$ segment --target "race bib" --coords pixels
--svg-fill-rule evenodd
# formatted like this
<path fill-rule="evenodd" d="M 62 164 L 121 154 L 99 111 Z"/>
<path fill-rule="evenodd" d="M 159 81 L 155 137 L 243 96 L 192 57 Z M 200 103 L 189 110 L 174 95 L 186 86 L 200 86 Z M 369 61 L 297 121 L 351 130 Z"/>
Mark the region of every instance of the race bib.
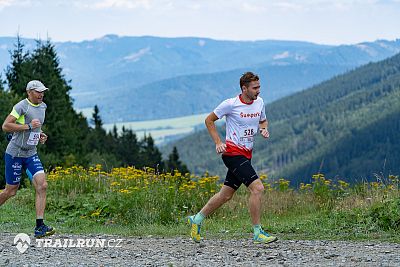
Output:
<path fill-rule="evenodd" d="M 27 144 L 30 145 L 37 145 L 40 139 L 40 133 L 38 132 L 31 132 L 27 141 Z"/>
<path fill-rule="evenodd" d="M 240 142 L 246 143 L 250 143 L 254 142 L 254 136 L 256 132 L 256 129 L 252 128 L 250 128 L 242 130 L 240 137 Z"/>

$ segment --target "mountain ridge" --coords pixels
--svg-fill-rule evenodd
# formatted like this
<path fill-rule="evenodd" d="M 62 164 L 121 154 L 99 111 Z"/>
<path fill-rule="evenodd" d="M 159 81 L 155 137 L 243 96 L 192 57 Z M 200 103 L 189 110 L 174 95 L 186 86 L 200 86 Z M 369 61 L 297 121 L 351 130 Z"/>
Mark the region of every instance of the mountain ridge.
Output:
<path fill-rule="evenodd" d="M 270 91 L 280 97 L 303 89 L 365 63 L 382 59 L 400 50 L 400 40 L 388 41 L 380 40 L 352 45 L 331 46 L 298 41 L 263 40 L 257 41 L 227 41 L 196 37 L 173 38 L 153 37 L 136 37 L 108 35 L 101 38 L 79 42 L 55 42 L 63 72 L 67 80 L 71 79 L 71 96 L 75 99 L 74 106 L 79 109 L 90 108 L 97 104 L 103 112 L 105 123 L 140 119 L 143 111 L 130 108 L 130 103 L 125 103 L 123 107 L 119 105 L 121 117 L 109 116 L 116 102 L 123 102 L 128 98 L 137 99 L 136 91 L 149 90 L 151 98 L 155 99 L 157 103 L 163 103 L 163 98 L 158 97 L 159 90 L 172 96 L 174 91 L 184 92 L 186 87 L 181 87 L 180 80 L 186 75 L 188 80 L 195 74 L 198 80 L 193 83 L 200 85 L 193 90 L 203 90 L 201 81 L 212 75 L 216 76 L 235 71 L 239 76 L 241 71 L 267 68 L 271 73 L 271 69 L 281 70 L 285 67 L 296 68 L 272 86 Z M 282 92 L 286 86 L 282 82 L 299 79 L 291 75 L 312 65 L 319 66 L 322 70 L 307 74 L 309 81 L 290 88 L 287 92 Z M 0 67 L 8 65 L 9 59 L 8 50 L 12 49 L 15 38 L 0 38 Z M 149 119 L 168 118 L 176 116 L 167 109 L 159 112 L 153 110 Z M 189 115 L 201 113 L 210 106 L 198 110 L 194 104 L 177 113 L 184 115 Z M 35 40 L 21 38 L 27 49 L 33 50 L 35 46 Z M 222 82 L 229 85 L 234 80 L 229 75 Z M 126 92 L 115 98 L 114 93 L 122 90 Z M 174 100 L 178 102 L 183 100 L 178 97 Z M 267 75 L 263 80 L 269 80 Z M 217 90 L 227 90 L 221 87 Z"/>

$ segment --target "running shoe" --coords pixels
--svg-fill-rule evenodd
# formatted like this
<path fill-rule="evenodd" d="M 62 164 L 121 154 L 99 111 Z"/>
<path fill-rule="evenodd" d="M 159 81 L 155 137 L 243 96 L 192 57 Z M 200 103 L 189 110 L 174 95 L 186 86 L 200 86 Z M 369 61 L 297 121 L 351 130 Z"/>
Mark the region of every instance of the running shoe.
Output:
<path fill-rule="evenodd" d="M 188 217 L 188 223 L 191 227 L 191 237 L 194 242 L 200 242 L 201 238 L 200 233 L 201 225 L 194 222 L 194 219 L 195 215 Z"/>
<path fill-rule="evenodd" d="M 273 242 L 278 240 L 278 238 L 274 236 L 269 235 L 269 234 L 262 230 L 261 230 L 257 237 L 254 234 L 253 242 L 257 244 L 263 243 L 265 244 Z"/>
<path fill-rule="evenodd" d="M 40 226 L 35 228 L 35 232 L 34 234 L 35 238 L 41 238 L 47 236 L 53 235 L 55 233 L 55 229 L 52 227 L 44 224 Z"/>

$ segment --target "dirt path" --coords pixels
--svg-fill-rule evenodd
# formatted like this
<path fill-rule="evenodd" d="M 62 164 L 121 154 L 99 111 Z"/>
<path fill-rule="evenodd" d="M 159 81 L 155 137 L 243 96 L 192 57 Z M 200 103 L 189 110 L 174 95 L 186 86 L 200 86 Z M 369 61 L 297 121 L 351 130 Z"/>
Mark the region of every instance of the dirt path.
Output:
<path fill-rule="evenodd" d="M 291 241 L 283 240 L 267 245 L 255 245 L 249 240 L 222 240 L 208 239 L 197 245 L 187 238 L 155 238 L 151 237 L 141 238 L 123 238 L 114 236 L 94 235 L 83 236 L 73 235 L 56 235 L 48 239 L 37 242 L 34 238 L 23 254 L 17 248 L 23 249 L 22 245 L 27 243 L 19 242 L 20 246 L 13 244 L 16 234 L 6 233 L 0 233 L 0 266 L 400 266 L 400 244 L 363 242 L 325 241 Z"/>

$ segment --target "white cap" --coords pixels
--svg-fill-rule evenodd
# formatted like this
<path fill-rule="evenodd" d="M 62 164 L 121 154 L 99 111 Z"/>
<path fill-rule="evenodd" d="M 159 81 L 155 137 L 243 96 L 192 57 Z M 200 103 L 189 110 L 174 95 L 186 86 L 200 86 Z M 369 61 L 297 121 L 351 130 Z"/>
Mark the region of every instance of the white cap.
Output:
<path fill-rule="evenodd" d="M 45 85 L 41 82 L 37 80 L 33 80 L 29 82 L 28 83 L 26 87 L 27 92 L 28 91 L 30 90 L 34 90 L 40 92 L 44 92 L 42 91 L 48 90 L 48 88 L 44 86 Z"/>

